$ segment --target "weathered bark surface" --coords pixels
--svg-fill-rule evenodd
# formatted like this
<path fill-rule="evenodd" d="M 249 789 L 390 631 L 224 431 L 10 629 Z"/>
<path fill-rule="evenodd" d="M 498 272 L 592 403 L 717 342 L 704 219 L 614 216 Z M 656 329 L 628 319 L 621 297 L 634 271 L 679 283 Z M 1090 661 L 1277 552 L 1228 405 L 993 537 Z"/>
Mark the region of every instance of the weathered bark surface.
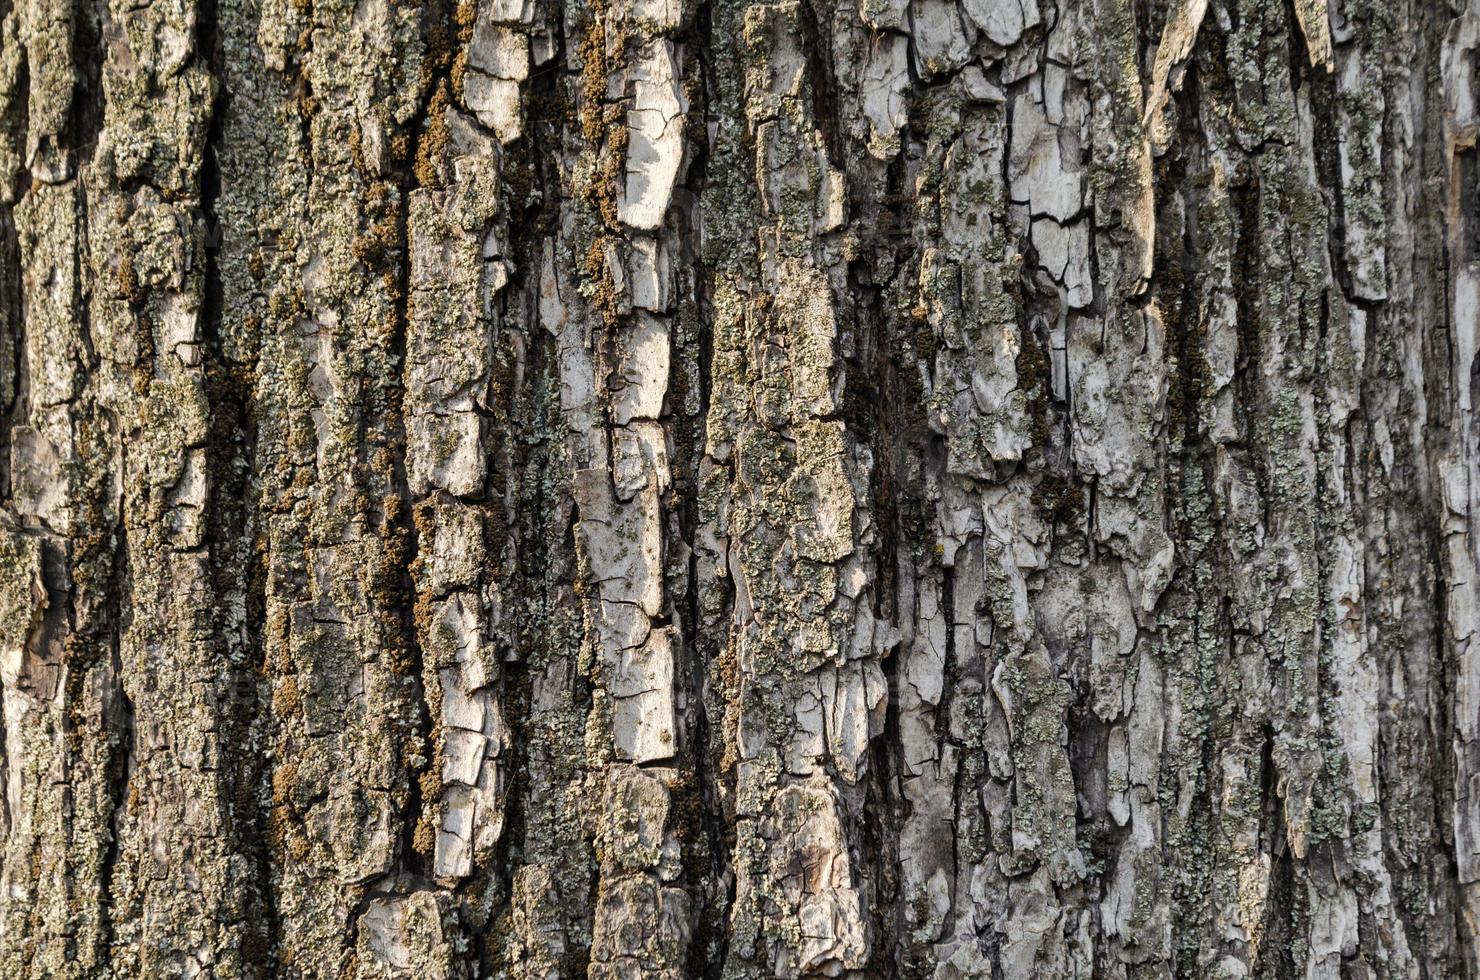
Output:
<path fill-rule="evenodd" d="M 1480 972 L 1480 5 L 1467 0 L 486 0 L 0 0 L 0 977 L 546 977 L 1459 978 Z"/>

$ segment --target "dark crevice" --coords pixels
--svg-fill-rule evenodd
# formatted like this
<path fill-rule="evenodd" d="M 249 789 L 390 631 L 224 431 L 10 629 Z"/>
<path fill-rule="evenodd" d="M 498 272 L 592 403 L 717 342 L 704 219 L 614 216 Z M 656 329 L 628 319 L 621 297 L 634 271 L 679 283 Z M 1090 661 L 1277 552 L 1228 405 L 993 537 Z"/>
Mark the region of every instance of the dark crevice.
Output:
<path fill-rule="evenodd" d="M 1313 135 L 1311 145 L 1317 173 L 1317 184 L 1325 204 L 1328 217 L 1326 238 L 1332 275 L 1348 302 L 1361 303 L 1355 296 L 1347 258 L 1346 234 L 1347 230 L 1346 204 L 1341 173 L 1340 148 L 1343 139 L 1338 125 L 1340 97 L 1333 74 L 1322 69 L 1309 70 L 1303 38 L 1294 20 L 1293 0 L 1286 0 L 1291 19 L 1292 79 L 1308 72 L 1304 88 L 1309 101 Z"/>
<path fill-rule="evenodd" d="M 807 81 L 807 91 L 811 98 L 810 119 L 822 136 L 829 161 L 833 166 L 842 166 L 846 158 L 843 134 L 836 123 L 841 116 L 830 41 L 832 30 L 828 18 L 835 7 L 813 0 L 807 0 L 797 6 L 801 30 L 801 43 Z"/>
<path fill-rule="evenodd" d="M 448 0 L 437 0 L 423 8 L 420 23 L 424 48 L 430 52 L 429 74 L 421 90 L 416 113 L 405 124 L 407 147 L 400 159 L 394 219 L 394 245 L 389 255 L 367 257 L 366 262 L 383 261 L 391 267 L 393 315 L 386 353 L 391 372 L 385 387 L 385 438 L 390 466 L 387 506 L 374 514 L 387 549 L 382 586 L 387 599 L 393 597 L 388 612 L 394 667 L 405 686 L 405 695 L 415 706 L 414 736 L 424 747 L 428 766 L 438 765 L 431 745 L 437 725 L 425 690 L 424 657 L 417 625 L 419 602 L 430 597 L 419 596 L 413 569 L 424 546 L 419 509 L 431 501 L 414 499 L 407 473 L 408 436 L 405 419 L 407 343 L 412 303 L 410 199 L 443 165 L 435 133 L 451 83 L 454 10 Z M 435 800 L 425 798 L 422 779 L 408 772 L 399 851 L 401 869 L 417 877 L 430 876 L 433 855 L 417 847 L 418 829 L 427 823 Z M 368 424 L 372 406 L 367 406 L 360 423 Z"/>
<path fill-rule="evenodd" d="M 102 94 L 101 76 L 105 54 L 103 44 L 105 24 L 112 25 L 108 20 L 108 5 L 102 0 L 79 0 L 72 19 L 73 69 L 76 74 L 66 137 L 74 156 L 72 162 L 74 172 L 91 157 L 96 148 L 103 123 L 105 104 Z"/>
<path fill-rule="evenodd" d="M 1267 455 L 1261 451 L 1258 430 L 1251 413 L 1262 400 L 1262 316 L 1259 295 L 1259 284 L 1262 276 L 1261 215 L 1261 188 L 1257 170 L 1247 166 L 1243 181 L 1230 186 L 1231 205 L 1235 213 L 1236 235 L 1232 282 L 1236 313 L 1235 320 L 1238 343 L 1234 366 L 1235 413 L 1248 450 L 1246 457 L 1255 474 L 1260 499 L 1268 499 Z"/>
<path fill-rule="evenodd" d="M 690 340 L 697 377 L 683 379 L 683 387 L 696 390 L 697 410 L 693 417 L 685 417 L 682 392 L 670 391 L 670 409 L 676 416 L 678 452 L 672 461 L 674 486 L 684 489 L 678 509 L 679 531 L 689 555 L 682 616 L 684 657 L 688 667 L 693 721 L 691 754 L 698 799 L 697 829 L 703 843 L 684 857 L 685 872 L 697 909 L 687 965 L 689 976 L 719 980 L 728 951 L 726 922 L 733 897 L 733 887 L 719 888 L 717 883 L 730 881 L 728 843 L 716 766 L 720 744 L 715 721 L 709 716 L 709 672 L 719 645 L 700 628 L 705 619 L 700 584 L 700 555 L 696 543 L 702 517 L 697 501 L 700 462 L 707 450 L 705 427 L 712 396 L 713 313 L 707 296 L 697 215 L 708 178 L 708 127 L 698 124 L 690 126 L 687 184 L 691 195 L 682 225 L 681 260 L 692 268 L 693 336 Z M 705 57 L 712 37 L 712 12 L 707 2 L 699 5 L 695 20 L 697 56 L 692 64 L 707 82 L 710 67 Z M 700 104 L 689 107 L 691 119 L 708 120 L 710 86 L 699 85 Z M 724 601 L 726 609 L 733 603 L 732 587 L 726 579 Z M 674 363 L 688 365 L 681 353 Z"/>
<path fill-rule="evenodd" d="M 13 172 L 0 174 L 0 504 L 11 499 L 11 448 L 13 427 L 27 422 L 28 414 L 26 403 L 28 366 L 25 351 L 25 326 L 22 308 L 22 274 L 19 240 L 15 223 L 13 202 L 19 202 L 28 189 L 28 172 L 22 163 Z M 0 119 L 0 139 L 10 144 L 19 163 L 22 159 L 29 119 L 29 65 L 24 47 L 19 47 L 15 53 L 17 64 L 11 104 L 14 116 Z M 0 24 L 12 15 L 12 0 L 0 0 Z"/>
<path fill-rule="evenodd" d="M 255 977 L 274 976 L 280 925 L 272 879 L 266 796 L 272 765 L 259 749 L 260 726 L 265 712 L 260 679 L 263 672 L 266 623 L 264 558 L 254 539 L 260 516 L 257 510 L 252 461 L 256 458 L 252 366 L 234 362 L 226 355 L 223 334 L 224 291 L 219 263 L 223 231 L 217 207 L 222 187 L 220 155 L 230 94 L 222 89 L 212 107 L 200 175 L 200 206 L 203 225 L 203 300 L 201 317 L 204 383 L 211 422 L 205 457 L 209 484 L 206 523 L 214 595 L 212 642 L 225 664 L 223 702 L 235 706 L 223 720 L 223 795 L 229 799 L 229 823 L 249 874 L 238 884 L 242 967 Z M 225 67 L 216 0 L 204 0 L 199 10 L 197 48 L 214 78 L 221 78 Z M 246 622 L 236 624 L 228 612 L 239 600 Z"/>
<path fill-rule="evenodd" d="M 900 708 L 900 686 L 908 682 L 900 673 L 900 656 L 887 654 L 881 663 L 887 694 L 881 735 L 869 742 L 867 759 L 869 771 L 864 808 L 873 817 L 865 822 L 865 846 L 874 857 L 876 894 L 874 914 L 881 931 L 881 953 L 875 961 L 885 975 L 896 976 L 903 974 L 907 949 L 908 925 L 905 918 L 906 903 L 902 901 L 898 869 L 900 859 L 898 830 L 904 807 L 902 788 L 903 772 L 901 749 L 903 743 Z"/>
<path fill-rule="evenodd" d="M 391 506 L 380 516 L 385 548 L 389 549 L 387 575 L 398 580 L 385 583 L 388 592 L 400 594 L 392 609 L 396 667 L 406 687 L 405 696 L 416 705 L 414 730 L 422 745 L 427 746 L 428 766 L 437 764 L 430 745 L 436 720 L 426 695 L 423 670 L 425 661 L 416 622 L 418 595 L 412 567 L 423 547 L 406 469 L 408 442 L 404 413 L 406 359 L 412 285 L 409 228 L 410 196 L 418 186 L 410 161 L 416 161 L 429 107 L 425 101 L 416 117 L 409 123 L 410 147 L 396 205 L 395 230 L 396 237 L 394 314 L 387 355 L 393 373 L 387 384 L 386 439 L 389 445 Z M 407 781 L 407 797 L 401 823 L 400 862 L 406 871 L 419 875 L 430 874 L 432 855 L 420 852 L 416 845 L 417 830 L 433 801 L 424 798 L 421 780 L 409 773 Z M 427 88 L 431 90 L 444 83 L 439 79 Z"/>
<path fill-rule="evenodd" d="M 14 427 L 26 424 L 29 414 L 27 403 L 29 380 L 29 367 L 26 352 L 25 320 L 22 309 L 22 287 L 19 242 L 10 206 L 0 204 L 0 504 L 8 504 L 12 497 L 11 457 Z"/>
<path fill-rule="evenodd" d="M 934 710 L 934 724 L 937 747 L 937 758 L 941 757 L 944 744 L 951 741 L 950 732 L 951 712 L 957 668 L 955 605 L 955 566 L 943 564 L 940 568 L 940 589 L 939 614 L 945 618 L 945 648 L 942 654 L 941 674 L 943 679 L 939 701 Z M 988 609 L 977 610 L 978 615 L 988 615 Z"/>
<path fill-rule="evenodd" d="M 492 898 L 485 917 L 468 932 L 481 968 L 491 975 L 507 966 L 503 960 L 515 872 L 525 859 L 530 781 L 534 671 L 530 663 L 533 624 L 549 621 L 543 578 L 549 562 L 543 530 L 549 518 L 548 500 L 528 497 L 526 479 L 540 470 L 548 448 L 534 434 L 548 412 L 546 379 L 558 369 L 550 336 L 539 328 L 523 334 L 523 343 L 516 342 L 510 328 L 498 347 L 491 407 L 502 423 L 501 441 L 489 479 L 498 506 L 488 520 L 490 555 L 501 571 L 501 588 L 507 589 L 512 617 L 528 623 L 499 638 L 503 661 L 497 693 L 509 732 L 502 832 L 485 873 Z M 498 294 L 495 317 L 536 325 L 543 243 L 553 231 L 555 196 L 544 189 L 559 186 L 555 165 L 560 146 L 560 128 L 566 113 L 566 74 L 557 68 L 566 61 L 565 32 L 555 13 L 556 50 L 548 68 L 534 69 L 525 85 L 526 120 L 522 137 L 502 149 L 500 163 L 504 185 L 509 189 L 508 250 L 516 271 L 513 281 Z"/>
<path fill-rule="evenodd" d="M 1462 229 L 1459 260 L 1467 263 L 1480 259 L 1480 151 L 1472 145 L 1460 148 L 1456 151 L 1458 167 L 1460 174 L 1459 193 L 1460 197 L 1456 209 L 1460 217 Z"/>
<path fill-rule="evenodd" d="M 1433 599 L 1437 627 L 1434 631 L 1434 678 L 1438 683 L 1432 701 L 1438 706 L 1434 744 L 1439 747 L 1436 771 L 1442 776 L 1435 780 L 1433 821 L 1442 845 L 1444 876 L 1453 885 L 1456 900 L 1452 903 L 1454 936 L 1459 937 L 1469 936 L 1473 927 L 1466 917 L 1466 897 L 1460 879 L 1457 857 L 1457 829 L 1455 825 L 1455 769 L 1457 752 L 1444 748 L 1456 745 L 1453 706 L 1458 688 L 1460 667 L 1447 640 L 1449 613 L 1448 594 L 1450 587 L 1443 530 L 1436 526 L 1430 538 L 1430 559 L 1434 568 Z M 1472 961 L 1469 944 L 1461 942 L 1457 957 L 1463 967 L 1459 975 L 1476 976 L 1480 965 Z"/>
<path fill-rule="evenodd" d="M 121 655 L 122 636 L 132 607 L 124 603 L 108 633 L 108 652 L 113 683 L 111 705 L 105 705 L 103 726 L 113 742 L 106 779 L 111 810 L 108 844 L 97 876 L 101 889 L 98 911 L 103 963 L 109 963 L 114 935 L 114 920 L 119 911 L 115 905 L 124 826 L 132 804 L 132 779 L 138 749 L 134 705 L 127 692 Z M 129 566 L 127 544 L 127 527 L 120 519 L 115 527 L 116 545 L 113 556 L 109 594 L 122 598 L 130 595 L 132 578 Z"/>
<path fill-rule="evenodd" d="M 1271 861 L 1263 919 L 1257 930 L 1258 942 L 1251 964 L 1252 976 L 1272 980 L 1293 980 L 1302 974 L 1295 961 L 1294 946 L 1297 938 L 1303 936 L 1298 932 L 1295 911 L 1299 903 L 1295 863 L 1287 843 L 1282 801 L 1278 793 L 1278 776 L 1273 755 L 1276 733 L 1266 728 L 1261 759 L 1261 797 L 1263 802 L 1261 824 L 1261 846 Z"/>

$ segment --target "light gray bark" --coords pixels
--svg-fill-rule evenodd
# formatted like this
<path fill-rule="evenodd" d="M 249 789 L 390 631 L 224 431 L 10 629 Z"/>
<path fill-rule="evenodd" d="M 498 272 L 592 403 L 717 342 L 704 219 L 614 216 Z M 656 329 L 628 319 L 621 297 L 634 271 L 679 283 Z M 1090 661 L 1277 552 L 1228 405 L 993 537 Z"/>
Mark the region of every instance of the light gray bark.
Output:
<path fill-rule="evenodd" d="M 1480 440 L 1480 5 L 1468 0 L 784 0 L 0 0 L 0 975 L 8 977 L 515 977 L 1454 978 L 1480 976 Z"/>

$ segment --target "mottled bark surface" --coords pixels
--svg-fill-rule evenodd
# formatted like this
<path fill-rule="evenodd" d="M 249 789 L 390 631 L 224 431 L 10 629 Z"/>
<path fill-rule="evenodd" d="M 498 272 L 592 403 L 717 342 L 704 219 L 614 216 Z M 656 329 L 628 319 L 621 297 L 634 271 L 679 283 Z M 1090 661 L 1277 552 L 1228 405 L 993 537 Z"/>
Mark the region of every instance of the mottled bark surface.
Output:
<path fill-rule="evenodd" d="M 349 0 L 0 0 L 0 977 L 1468 978 L 1480 975 L 1480 12 L 1471 0 Z"/>

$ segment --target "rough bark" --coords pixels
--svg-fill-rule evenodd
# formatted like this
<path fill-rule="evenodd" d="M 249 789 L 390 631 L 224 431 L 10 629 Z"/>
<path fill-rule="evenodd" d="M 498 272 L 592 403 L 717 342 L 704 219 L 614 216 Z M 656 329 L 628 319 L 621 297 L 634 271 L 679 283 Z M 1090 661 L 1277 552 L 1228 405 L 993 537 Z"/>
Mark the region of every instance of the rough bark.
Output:
<path fill-rule="evenodd" d="M 1474 0 L 959 0 L 0 0 L 0 975 L 8 977 L 656 977 L 1453 978 L 1480 976 L 1480 9 Z"/>

